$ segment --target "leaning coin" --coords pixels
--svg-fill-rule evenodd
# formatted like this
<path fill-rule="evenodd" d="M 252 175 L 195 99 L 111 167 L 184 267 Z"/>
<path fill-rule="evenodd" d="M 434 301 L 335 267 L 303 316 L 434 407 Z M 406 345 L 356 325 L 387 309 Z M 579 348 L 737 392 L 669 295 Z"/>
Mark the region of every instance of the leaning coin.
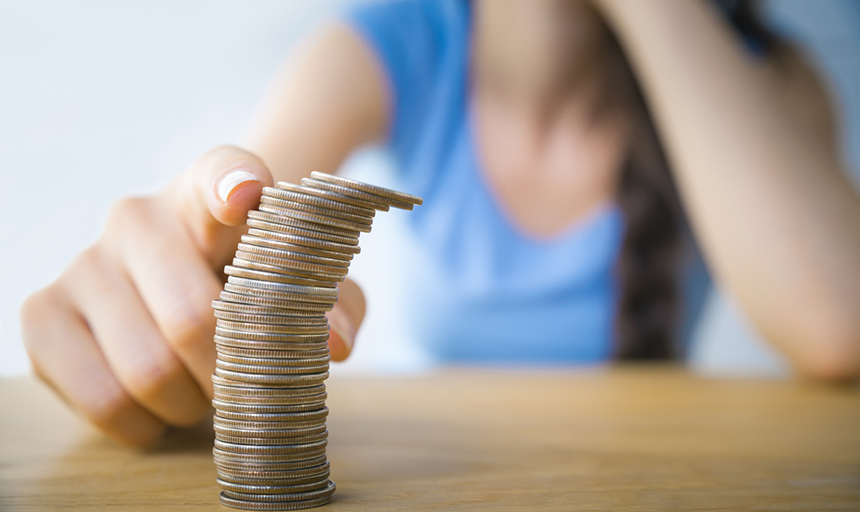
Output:
<path fill-rule="evenodd" d="M 299 252 L 307 256 L 317 256 L 329 259 L 338 260 L 348 264 L 354 258 L 354 254 L 340 252 L 330 251 L 294 244 L 280 240 L 269 238 L 265 238 L 248 234 L 241 237 L 242 241 L 246 243 L 294 252 Z"/>
<path fill-rule="evenodd" d="M 341 201 L 334 200 L 330 198 L 321 197 L 316 194 L 310 194 L 305 191 L 309 189 L 301 187 L 295 187 L 299 190 L 290 190 L 279 188 L 273 188 L 265 187 L 263 191 L 264 195 L 270 197 L 274 197 L 280 199 L 309 205 L 321 208 L 349 213 L 366 217 L 374 217 L 376 213 L 376 209 L 372 207 L 360 206 Z"/>
<path fill-rule="evenodd" d="M 235 453 L 264 455 L 285 454 L 296 454 L 315 453 L 319 450 L 327 446 L 327 441 L 323 441 L 300 445 L 289 445 L 261 446 L 227 443 L 215 439 L 214 446 L 223 451 Z"/>
<path fill-rule="evenodd" d="M 323 225 L 310 222 L 263 211 L 250 210 L 248 214 L 247 222 L 258 221 L 277 226 L 289 226 L 318 233 L 342 236 L 354 239 L 357 235 L 354 230 Z"/>
<path fill-rule="evenodd" d="M 297 375 L 265 375 L 235 372 L 218 368 L 216 368 L 215 375 L 230 380 L 258 384 L 264 384 L 284 386 L 294 386 L 305 385 L 324 381 L 329 376 L 328 372 L 315 374 Z"/>
<path fill-rule="evenodd" d="M 265 195 L 261 196 L 261 203 L 276 206 L 281 208 L 294 210 L 341 219 L 360 224 L 371 224 L 373 220 L 372 216 L 363 215 L 330 208 L 317 206 L 305 203 L 298 202 Z M 371 211 L 374 215 L 376 211 Z"/>
<path fill-rule="evenodd" d="M 233 266 L 278 273 L 306 279 L 312 285 L 321 286 L 325 283 L 339 282 L 345 280 L 345 275 L 337 275 L 306 272 L 292 268 L 272 265 L 249 260 L 241 258 L 237 256 L 233 261 Z"/>
<path fill-rule="evenodd" d="M 386 198 L 347 187 L 310 178 L 304 178 L 300 181 L 304 187 L 327 190 L 359 199 L 374 202 L 379 202 L 383 201 L 387 204 L 394 207 L 406 210 L 411 210 L 415 207 L 413 203 Z"/>
<path fill-rule="evenodd" d="M 257 237 L 247 235 L 243 235 L 242 240 L 238 247 L 242 251 L 249 252 L 309 263 L 319 265 L 342 268 L 348 268 L 350 263 L 348 260 L 327 257 L 306 253 L 307 248 L 303 248 L 299 246 L 295 246 L 291 249 L 287 249 L 270 246 L 272 242 L 260 244 L 255 242 Z"/>
<path fill-rule="evenodd" d="M 241 364 L 234 363 L 218 359 L 216 362 L 216 368 L 238 372 L 263 375 L 297 375 L 318 373 L 327 371 L 330 368 L 328 363 L 319 364 L 314 366 L 264 366 Z"/>
<path fill-rule="evenodd" d="M 336 234 L 302 228 L 287 224 L 283 224 L 255 219 L 247 219 L 248 226 L 270 232 L 274 232 L 295 235 L 322 241 L 326 241 L 346 245 L 354 246 L 358 245 L 358 239 L 357 230 L 346 230 L 350 234 Z"/>
<path fill-rule="evenodd" d="M 281 208 L 267 204 L 260 204 L 258 208 L 261 211 L 321 225 L 334 227 L 342 229 L 354 231 L 358 233 L 364 232 L 369 233 L 372 229 L 370 224 L 357 223 L 333 217 L 303 212 L 296 210 Z"/>
<path fill-rule="evenodd" d="M 388 205 L 380 202 L 371 202 L 347 196 L 326 190 L 296 185 L 284 182 L 277 182 L 276 188 L 311 195 L 341 203 L 349 204 L 362 207 L 386 212 L 390 209 Z"/>
<path fill-rule="evenodd" d="M 280 229 L 271 229 L 263 223 L 257 222 L 253 223 L 249 220 L 249 229 L 248 234 L 261 237 L 301 246 L 315 248 L 331 252 L 336 252 L 352 254 L 356 254 L 360 253 L 360 248 L 357 244 L 355 245 L 323 240 L 299 234 L 299 235 L 284 231 Z"/>
<path fill-rule="evenodd" d="M 223 491 L 219 495 L 219 499 L 222 505 L 242 510 L 261 512 L 288 511 L 302 510 L 322 506 L 331 502 L 332 497 L 328 496 L 320 498 L 295 502 L 288 502 L 266 503 L 236 499 L 225 495 Z"/>
<path fill-rule="evenodd" d="M 418 196 L 373 185 L 340 176 L 336 176 L 325 173 L 315 171 L 311 173 L 311 178 L 314 179 L 347 187 L 352 189 L 356 189 L 367 193 L 389 199 L 411 203 L 417 205 L 423 205 L 423 199 Z"/>

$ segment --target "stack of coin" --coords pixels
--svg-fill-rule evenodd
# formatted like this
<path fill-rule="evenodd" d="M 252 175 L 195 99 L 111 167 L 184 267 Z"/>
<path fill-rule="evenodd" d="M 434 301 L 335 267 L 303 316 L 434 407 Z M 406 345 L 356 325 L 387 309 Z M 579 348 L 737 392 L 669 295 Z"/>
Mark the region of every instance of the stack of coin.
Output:
<path fill-rule="evenodd" d="M 217 323 L 215 340 L 217 351 L 216 371 L 213 376 L 216 438 L 213 451 L 223 505 L 248 510 L 296 510 L 328 504 L 335 490 L 326 456 L 327 442 L 325 388 L 330 359 L 327 344 L 329 329 L 325 314 L 337 302 L 337 282 L 345 280 L 351 259 L 359 252 L 358 237 L 361 232 L 369 232 L 376 210 L 386 211 L 392 206 L 409 210 L 423 201 L 418 197 L 340 177 L 315 172 L 299 186 L 281 182 L 275 188 L 265 187 L 258 210 L 248 212 L 248 233 L 242 237 L 231 266 L 224 267 L 228 278 L 219 300 L 213 301 Z"/>

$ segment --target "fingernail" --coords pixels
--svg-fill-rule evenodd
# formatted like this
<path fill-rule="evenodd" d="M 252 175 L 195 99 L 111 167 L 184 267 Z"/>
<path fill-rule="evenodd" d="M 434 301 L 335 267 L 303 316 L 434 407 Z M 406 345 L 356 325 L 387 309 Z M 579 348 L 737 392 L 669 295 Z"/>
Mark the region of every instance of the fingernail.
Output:
<path fill-rule="evenodd" d="M 222 176 L 217 186 L 217 192 L 219 197 L 223 202 L 227 202 L 232 191 L 240 184 L 249 181 L 259 181 L 255 175 L 248 171 L 241 169 L 236 169 Z"/>

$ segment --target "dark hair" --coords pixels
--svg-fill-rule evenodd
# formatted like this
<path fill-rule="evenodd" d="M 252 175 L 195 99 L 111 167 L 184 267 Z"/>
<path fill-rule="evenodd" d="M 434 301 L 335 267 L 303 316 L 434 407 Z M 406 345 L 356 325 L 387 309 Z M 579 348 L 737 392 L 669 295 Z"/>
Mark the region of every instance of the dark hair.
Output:
<path fill-rule="evenodd" d="M 605 92 L 601 104 L 622 107 L 630 122 L 630 142 L 617 193 L 617 200 L 625 218 L 626 230 L 617 268 L 620 290 L 616 321 L 615 358 L 620 359 L 668 359 L 679 355 L 678 283 L 680 274 L 678 268 L 685 239 L 686 222 L 669 165 L 646 102 L 618 40 L 606 27 L 597 67 Z M 714 0 L 715 3 L 753 51 L 767 53 L 778 47 L 778 41 L 760 22 L 752 1 L 736 0 Z"/>

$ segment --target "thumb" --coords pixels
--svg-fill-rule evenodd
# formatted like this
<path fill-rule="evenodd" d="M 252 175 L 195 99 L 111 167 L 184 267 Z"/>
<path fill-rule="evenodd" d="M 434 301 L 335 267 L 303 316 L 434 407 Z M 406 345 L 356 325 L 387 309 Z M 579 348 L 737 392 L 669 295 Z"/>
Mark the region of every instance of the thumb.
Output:
<path fill-rule="evenodd" d="M 215 262 L 220 260 L 220 253 L 229 242 L 235 241 L 238 229 L 233 227 L 244 225 L 248 211 L 258 206 L 263 186 L 273 186 L 273 177 L 260 158 L 242 149 L 230 146 L 222 146 L 209 151 L 199 158 L 180 178 L 171 200 L 197 246 Z"/>

